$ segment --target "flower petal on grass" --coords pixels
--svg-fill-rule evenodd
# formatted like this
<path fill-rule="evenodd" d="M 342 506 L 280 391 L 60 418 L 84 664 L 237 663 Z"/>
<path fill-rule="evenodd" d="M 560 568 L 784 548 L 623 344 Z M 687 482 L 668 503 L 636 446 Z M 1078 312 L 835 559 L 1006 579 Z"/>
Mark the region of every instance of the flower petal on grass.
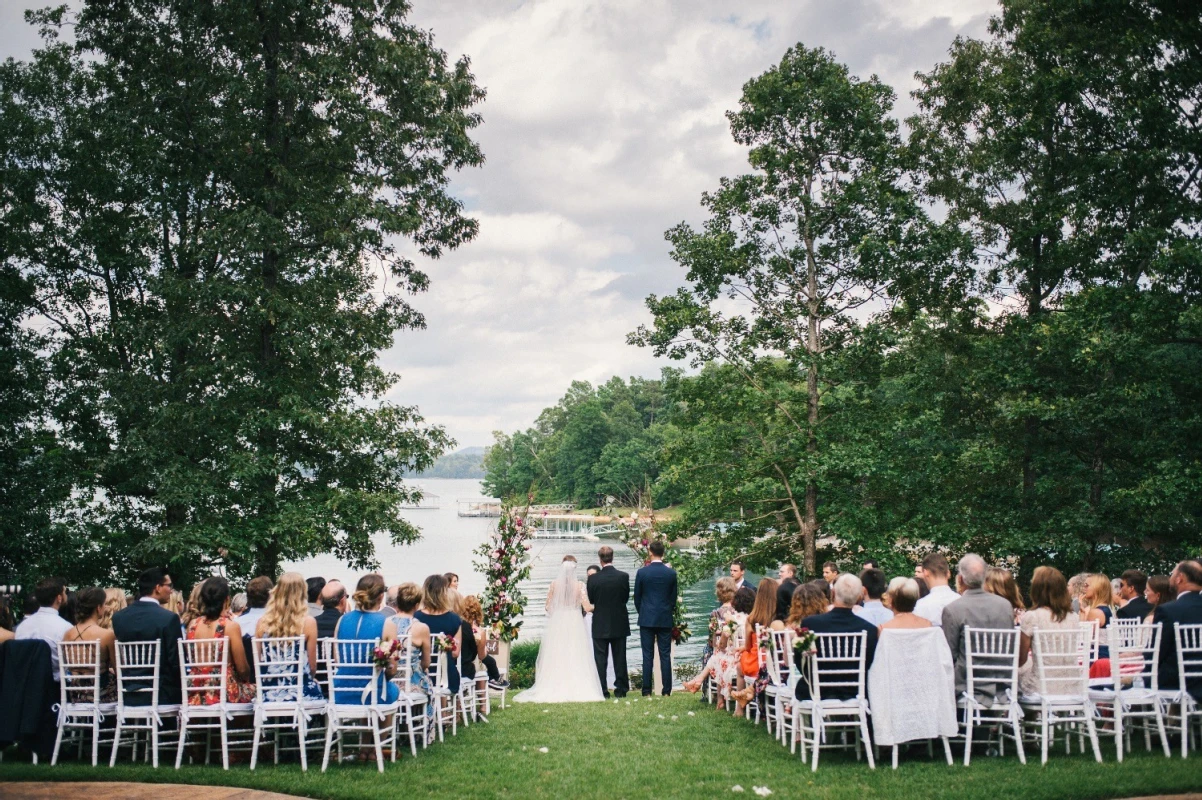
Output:
<path fill-rule="evenodd" d="M 538 749 L 539 752 L 544 754 L 549 753 L 549 748 L 544 746 Z M 757 791 L 758 793 L 758 788 Z"/>
<path fill-rule="evenodd" d="M 731 791 L 734 792 L 738 792 L 740 793 L 744 791 L 744 788 L 740 785 L 736 785 L 732 787 Z"/>
<path fill-rule="evenodd" d="M 762 797 L 768 796 L 772 794 L 772 790 L 765 786 L 753 786 L 753 790 L 756 795 Z"/>
<path fill-rule="evenodd" d="M 691 717 L 695 716 L 695 712 L 691 711 L 689 711 L 687 715 Z"/>

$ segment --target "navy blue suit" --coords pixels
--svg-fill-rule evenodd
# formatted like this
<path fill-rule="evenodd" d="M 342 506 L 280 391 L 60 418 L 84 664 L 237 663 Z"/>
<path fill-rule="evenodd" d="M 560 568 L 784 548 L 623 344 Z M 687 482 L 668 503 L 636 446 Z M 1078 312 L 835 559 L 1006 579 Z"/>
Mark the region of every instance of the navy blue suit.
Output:
<path fill-rule="evenodd" d="M 1202 624 L 1202 596 L 1197 592 L 1189 592 L 1181 595 L 1177 600 L 1158 606 L 1155 610 L 1152 621 L 1162 623 L 1158 675 L 1159 690 L 1180 688 L 1175 629 L 1175 624 Z M 1185 688 L 1196 701 L 1202 701 L 1202 680 L 1192 678 Z M 1187 669 L 1194 669 L 1187 662 Z"/>
<path fill-rule="evenodd" d="M 112 629 L 118 642 L 160 641 L 159 705 L 180 704 L 182 695 L 178 642 L 183 637 L 179 616 L 158 604 L 139 600 L 115 613 L 112 618 Z M 130 705 L 150 705 L 149 697 L 135 691 L 126 695 L 125 702 Z M 128 689 L 149 689 L 149 681 L 145 684 L 132 682 Z"/>
<path fill-rule="evenodd" d="M 671 650 L 671 636 L 678 593 L 677 576 L 675 571 L 662 562 L 655 560 L 637 571 L 635 579 L 634 602 L 638 617 L 643 660 L 642 695 L 650 695 L 652 690 L 653 648 L 658 645 L 660 658 L 662 693 L 669 696 L 672 685 Z"/>
<path fill-rule="evenodd" d="M 804 618 L 801 622 L 801 626 L 815 633 L 856 633 L 863 631 L 867 633 L 865 648 L 865 672 L 871 667 L 878 638 L 877 626 L 859 617 L 849 608 L 836 607 L 825 613 Z M 855 695 L 854 690 L 846 687 L 827 690 L 822 699 L 849 699 Z M 811 689 L 808 680 L 804 679 L 797 682 L 795 693 L 796 698 L 803 701 L 811 699 Z M 795 652 L 794 661 L 801 675 L 808 677 L 801 655 Z M 854 668 L 854 662 L 830 662 L 833 668 Z"/>

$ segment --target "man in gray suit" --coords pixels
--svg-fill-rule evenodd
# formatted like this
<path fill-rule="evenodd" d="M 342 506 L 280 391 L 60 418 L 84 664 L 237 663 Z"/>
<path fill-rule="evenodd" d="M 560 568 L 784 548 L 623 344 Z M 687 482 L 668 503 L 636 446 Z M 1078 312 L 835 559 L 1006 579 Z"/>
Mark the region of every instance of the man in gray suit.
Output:
<path fill-rule="evenodd" d="M 954 658 L 956 697 L 960 697 L 967 687 L 967 644 L 966 627 L 993 629 L 1014 629 L 1014 614 L 1009 602 L 1005 598 L 985 592 L 982 588 L 988 566 L 979 555 L 969 553 L 959 561 L 956 578 L 957 588 L 962 597 L 950 603 L 942 612 L 942 628 Z M 992 702 L 994 693 L 992 684 L 975 684 L 977 701 L 988 704 Z"/>

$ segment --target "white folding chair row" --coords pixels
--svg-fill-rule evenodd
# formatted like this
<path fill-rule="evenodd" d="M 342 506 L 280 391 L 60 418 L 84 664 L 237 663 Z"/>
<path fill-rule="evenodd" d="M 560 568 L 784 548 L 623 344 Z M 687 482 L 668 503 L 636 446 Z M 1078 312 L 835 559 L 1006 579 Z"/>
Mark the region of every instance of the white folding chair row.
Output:
<path fill-rule="evenodd" d="M 866 632 L 852 633 L 817 633 L 816 653 L 807 657 L 807 673 L 803 678 L 809 682 L 811 700 L 793 701 L 793 745 L 801 744 L 801 759 L 806 760 L 806 738 L 812 736 L 811 770 L 817 772 L 820 747 L 836 745 L 824 744 L 830 731 L 835 728 L 853 732 L 857 761 L 865 751 L 870 768 L 876 769 L 871 747 L 864 747 L 870 740 L 868 725 L 869 706 L 865 689 Z M 847 699 L 839 696 L 850 693 Z"/>
<path fill-rule="evenodd" d="M 771 632 L 771 651 L 766 654 L 765 663 L 769 682 L 765 688 L 765 715 L 767 728 L 781 744 L 787 746 L 788 742 L 787 737 L 792 731 L 791 703 L 794 698 L 793 694 L 794 686 L 790 681 L 792 670 L 792 658 L 794 635 L 793 630 L 787 629 Z"/>
<path fill-rule="evenodd" d="M 1038 734 L 1041 745 L 1041 763 L 1046 763 L 1051 739 L 1057 726 L 1069 726 L 1077 731 L 1083 725 L 1088 737 L 1096 760 L 1102 761 L 1094 719 L 1095 709 L 1089 693 L 1089 662 L 1080 657 L 1085 650 L 1084 639 L 1087 633 L 1082 625 L 1074 629 L 1036 629 L 1032 638 L 1032 651 L 1039 689 L 1037 694 L 1020 697 L 1021 708 L 1038 713 Z M 1066 747 L 1070 745 L 1066 733 Z"/>
<path fill-rule="evenodd" d="M 255 703 L 231 703 L 228 699 L 228 681 L 230 650 L 228 636 L 220 638 L 183 640 L 178 642 L 181 669 L 182 703 L 179 710 L 180 728 L 175 765 L 176 769 L 180 768 L 189 732 L 203 731 L 206 735 L 206 764 L 211 756 L 211 733 L 219 732 L 223 769 L 229 769 L 229 755 L 234 742 L 228 723 L 239 717 L 255 717 Z"/>
<path fill-rule="evenodd" d="M 1166 728 L 1179 734 L 1181 741 L 1181 757 L 1187 757 L 1191 739 L 1194 735 L 1194 722 L 1202 723 L 1202 707 L 1188 691 L 1188 686 L 1202 684 L 1202 624 L 1183 624 L 1173 623 L 1172 635 L 1174 639 L 1177 664 L 1178 688 L 1170 689 L 1161 688 L 1159 692 L 1163 709 L 1166 715 Z M 1162 631 L 1162 636 L 1170 635 L 1168 631 Z"/>
<path fill-rule="evenodd" d="M 1118 762 L 1122 761 L 1125 749 L 1130 750 L 1131 723 L 1142 720 L 1147 751 L 1151 751 L 1151 724 L 1155 724 L 1162 748 L 1166 757 L 1170 755 L 1158 685 L 1158 673 L 1160 638 L 1163 633 L 1160 623 L 1150 624 L 1125 624 L 1109 626 L 1108 633 L 1111 676 L 1105 681 L 1091 681 L 1089 698 L 1103 715 L 1108 712 L 1113 717 L 1113 728 Z"/>
<path fill-rule="evenodd" d="M 57 731 L 51 764 L 56 764 L 65 733 L 69 730 L 77 731 L 81 756 L 85 733 L 91 733 L 91 766 L 97 764 L 102 731 L 101 724 L 106 717 L 116 713 L 116 703 L 101 703 L 101 671 L 100 641 L 81 641 L 59 642 L 57 646 L 60 669 L 60 698 L 57 708 Z"/>
<path fill-rule="evenodd" d="M 178 720 L 180 708 L 179 704 L 159 704 L 160 688 L 162 683 L 160 641 L 116 642 L 116 675 L 118 691 L 117 696 L 116 725 L 109 766 L 115 766 L 119 748 L 128 740 L 135 761 L 140 733 L 147 735 L 146 756 L 157 769 L 164 721 Z M 172 736 L 180 735 L 177 728 Z"/>
<path fill-rule="evenodd" d="M 457 735 L 457 728 L 463 693 L 463 681 L 460 682 L 460 692 L 451 692 L 449 679 L 450 667 L 450 653 L 441 651 L 436 638 L 431 646 L 430 677 L 433 690 L 434 717 L 433 721 L 439 742 L 444 741 L 444 729 L 450 724 L 452 735 Z"/>
<path fill-rule="evenodd" d="M 277 736 L 274 759 L 278 765 L 281 749 L 278 738 L 279 732 L 296 733 L 302 770 L 307 772 L 307 749 L 309 745 L 309 723 L 315 714 L 325 713 L 326 699 L 307 699 L 304 695 L 305 677 L 307 673 L 308 654 L 303 635 L 292 637 L 256 638 L 251 639 L 257 690 L 253 705 L 254 723 L 250 769 L 256 768 L 261 737 L 265 730 L 274 730 Z"/>
<path fill-rule="evenodd" d="M 331 650 L 331 659 L 327 667 L 332 687 L 332 692 L 326 705 L 327 723 L 322 768 L 323 773 L 328 767 L 331 751 L 336 739 L 338 747 L 338 757 L 341 762 L 343 751 L 343 737 L 348 733 L 371 734 L 379 772 L 385 771 L 383 749 L 386 745 L 391 751 L 391 761 L 396 759 L 396 726 L 393 717 L 402 708 L 399 701 L 388 702 L 385 695 L 386 687 L 383 671 L 374 663 L 374 651 L 377 640 L 342 640 L 335 643 Z"/>
<path fill-rule="evenodd" d="M 1020 641 L 1020 631 L 1016 629 L 984 629 L 971 627 L 965 628 L 966 648 L 966 690 L 957 701 L 957 706 L 963 710 L 962 724 L 965 738 L 963 763 L 967 767 L 970 763 L 975 729 L 985 725 L 997 726 L 1000 747 L 1004 749 L 1004 740 L 1008 735 L 1015 743 L 1021 763 L 1025 764 L 1022 729 L 1023 713 L 1019 703 L 1018 666 Z"/>

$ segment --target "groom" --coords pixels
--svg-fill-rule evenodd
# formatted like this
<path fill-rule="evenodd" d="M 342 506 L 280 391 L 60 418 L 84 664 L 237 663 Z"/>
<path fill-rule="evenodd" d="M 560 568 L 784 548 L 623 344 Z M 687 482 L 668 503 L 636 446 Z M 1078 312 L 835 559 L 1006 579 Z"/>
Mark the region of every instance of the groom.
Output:
<path fill-rule="evenodd" d="M 653 669 L 653 648 L 658 645 L 661 672 L 662 694 L 670 696 L 672 687 L 671 638 L 678 592 L 676 571 L 663 563 L 665 547 L 662 541 L 657 539 L 649 544 L 651 561 L 636 573 L 634 599 L 640 629 L 643 664 L 642 683 L 642 695 L 647 696 L 652 693 Z"/>
<path fill-rule="evenodd" d="M 627 604 L 630 594 L 630 582 L 629 575 L 616 569 L 613 565 L 614 550 L 608 546 L 603 546 L 597 551 L 602 570 L 588 577 L 587 592 L 589 602 L 594 605 L 592 627 L 595 661 L 604 697 L 610 698 L 607 676 L 608 661 L 611 656 L 615 674 L 614 696 L 621 698 L 630 690 L 626 656 L 626 641 L 630 632 Z"/>

